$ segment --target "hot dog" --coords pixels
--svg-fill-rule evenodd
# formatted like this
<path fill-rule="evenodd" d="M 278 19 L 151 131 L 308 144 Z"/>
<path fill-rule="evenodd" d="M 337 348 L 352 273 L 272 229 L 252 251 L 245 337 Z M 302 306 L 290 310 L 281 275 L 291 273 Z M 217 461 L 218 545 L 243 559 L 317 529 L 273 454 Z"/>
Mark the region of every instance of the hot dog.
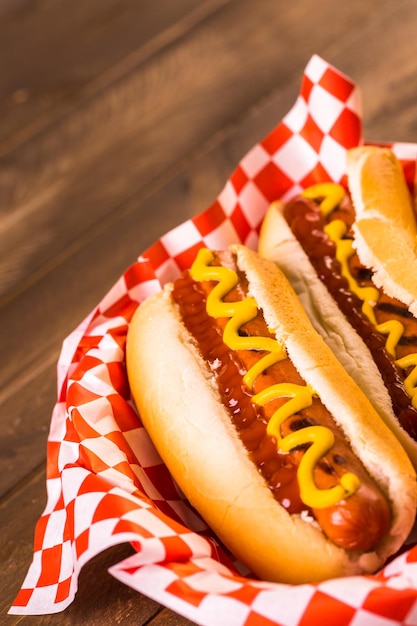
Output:
<path fill-rule="evenodd" d="M 313 327 L 289 283 L 276 265 L 243 246 L 235 246 L 221 253 L 202 249 L 188 272 L 140 305 L 133 318 L 127 336 L 126 363 L 131 392 L 143 422 L 159 453 L 183 492 L 230 551 L 258 576 L 267 580 L 294 583 L 312 582 L 339 576 L 373 572 L 403 544 L 413 524 L 416 510 L 416 483 L 414 470 L 402 447 Z"/>
<path fill-rule="evenodd" d="M 259 254 L 277 262 L 299 295 L 313 323 L 355 380 L 363 389 L 407 451 L 415 467 L 417 463 L 417 396 L 413 399 L 415 384 L 414 368 L 417 361 L 417 306 L 417 261 L 414 248 L 417 231 L 410 196 L 400 164 L 389 149 L 374 147 L 362 147 L 348 151 L 347 170 L 349 189 L 330 183 L 311 187 L 287 203 L 276 202 L 267 211 L 260 235 Z M 364 193 L 367 200 L 364 208 Z"/>

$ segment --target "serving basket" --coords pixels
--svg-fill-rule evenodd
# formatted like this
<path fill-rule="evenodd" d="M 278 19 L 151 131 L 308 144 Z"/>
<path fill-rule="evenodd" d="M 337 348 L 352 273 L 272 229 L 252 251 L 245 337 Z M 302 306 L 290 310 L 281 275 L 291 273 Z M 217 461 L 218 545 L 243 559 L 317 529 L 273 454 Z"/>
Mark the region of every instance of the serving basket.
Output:
<path fill-rule="evenodd" d="M 131 399 L 125 367 L 125 337 L 134 311 L 145 299 L 190 266 L 199 247 L 221 249 L 235 242 L 257 249 L 259 229 L 268 205 L 276 199 L 286 200 L 314 183 L 328 181 L 345 184 L 345 150 L 364 143 L 362 136 L 360 91 L 353 81 L 315 54 L 304 69 L 299 94 L 292 108 L 276 127 L 241 159 L 219 195 L 206 210 L 162 236 L 129 267 L 95 309 L 64 341 L 58 364 L 58 397 L 52 416 L 47 449 L 47 505 L 36 526 L 32 564 L 9 613 L 16 614 L 44 614 L 62 611 L 74 600 L 81 567 L 99 553 L 116 544 L 128 542 L 134 547 L 134 554 L 108 570 L 116 579 L 193 621 L 204 626 L 306 626 L 321 624 L 342 626 L 362 624 L 392 626 L 400 624 L 417 625 L 417 547 L 406 546 L 377 574 L 327 580 L 318 584 L 287 585 L 258 580 L 228 553 L 181 493 L 152 444 Z M 393 143 L 389 144 L 402 163 L 410 189 L 414 193 L 417 144 Z"/>

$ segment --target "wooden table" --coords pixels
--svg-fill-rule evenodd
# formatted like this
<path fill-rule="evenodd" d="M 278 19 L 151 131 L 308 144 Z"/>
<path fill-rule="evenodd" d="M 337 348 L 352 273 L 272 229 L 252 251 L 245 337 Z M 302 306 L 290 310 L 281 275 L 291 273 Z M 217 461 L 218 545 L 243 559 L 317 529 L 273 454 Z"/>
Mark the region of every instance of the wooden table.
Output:
<path fill-rule="evenodd" d="M 55 394 L 57 357 L 63 340 L 97 303 L 138 254 L 170 228 L 205 209 L 218 194 L 228 176 L 245 152 L 273 128 L 295 101 L 304 67 L 315 52 L 352 77 L 362 88 L 364 108 L 364 134 L 367 140 L 417 141 L 417 3 L 413 0 L 367 0 L 334 1 L 226 0 L 3 0 L 0 4 L 0 408 L 0 582 L 1 624 L 114 624 L 184 625 L 191 623 L 117 582 L 106 573 L 107 567 L 131 553 L 129 546 L 120 546 L 101 555 L 83 569 L 77 599 L 64 613 L 45 617 L 6 616 L 31 561 L 34 526 L 45 505 L 45 445 Z"/>

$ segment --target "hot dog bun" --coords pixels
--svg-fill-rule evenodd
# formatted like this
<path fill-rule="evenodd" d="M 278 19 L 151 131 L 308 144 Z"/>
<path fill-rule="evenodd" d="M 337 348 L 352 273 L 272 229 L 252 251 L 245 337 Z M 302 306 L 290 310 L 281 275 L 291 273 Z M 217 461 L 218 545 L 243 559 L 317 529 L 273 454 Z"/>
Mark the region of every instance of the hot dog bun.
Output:
<path fill-rule="evenodd" d="M 309 316 L 311 322 L 317 332 L 321 335 L 350 375 L 365 393 L 377 411 L 407 451 L 411 459 L 417 459 L 417 444 L 400 426 L 393 412 L 390 398 L 381 376 L 369 351 L 362 339 L 355 331 L 340 310 L 337 304 L 319 278 L 307 255 L 291 230 L 283 214 L 284 203 L 275 201 L 268 209 L 263 222 L 259 242 L 259 253 L 262 257 L 275 261 L 293 287 Z"/>
<path fill-rule="evenodd" d="M 276 502 L 231 424 L 230 416 L 222 402 L 212 374 L 185 327 L 171 296 L 171 285 L 141 304 L 131 322 L 127 340 L 127 369 L 132 394 L 146 429 L 165 463 L 186 496 L 232 553 L 262 579 L 292 583 L 312 582 L 334 577 L 373 572 L 402 545 L 412 527 L 416 510 L 416 490 L 415 473 L 402 447 L 311 325 L 305 312 L 286 279 L 275 265 L 242 246 L 236 246 L 237 264 L 249 281 L 249 291 L 264 312 L 267 323 L 279 341 L 284 343 L 289 356 L 304 380 L 315 389 L 329 410 L 333 413 L 355 452 L 388 499 L 392 510 L 392 520 L 389 532 L 374 550 L 365 553 L 345 551 L 327 539 L 315 521 L 290 514 Z"/>
<path fill-rule="evenodd" d="M 414 209 L 401 165 L 391 149 L 372 146 L 350 149 L 347 154 L 347 170 L 348 182 L 355 212 L 355 221 L 353 225 L 354 239 L 354 246 L 363 265 L 373 270 L 373 282 L 388 294 L 404 303 L 413 315 L 417 316 L 417 226 Z"/>

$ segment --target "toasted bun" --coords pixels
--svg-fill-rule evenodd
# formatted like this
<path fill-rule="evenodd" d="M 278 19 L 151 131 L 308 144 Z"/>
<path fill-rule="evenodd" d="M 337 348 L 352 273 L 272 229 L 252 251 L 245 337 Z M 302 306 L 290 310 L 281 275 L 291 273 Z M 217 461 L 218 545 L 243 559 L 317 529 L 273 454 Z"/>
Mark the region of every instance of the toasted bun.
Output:
<path fill-rule="evenodd" d="M 262 259 L 244 247 L 235 247 L 239 267 L 248 276 L 250 292 L 264 312 L 267 323 L 285 343 L 288 354 L 304 379 L 314 387 L 329 410 L 334 414 L 356 453 L 387 496 L 392 506 L 393 520 L 389 535 L 381 543 L 375 553 L 349 554 L 326 539 L 314 521 L 291 515 L 278 504 L 250 459 L 229 418 L 211 374 L 182 323 L 168 287 L 143 303 L 132 318 L 127 340 L 127 368 L 132 393 L 146 429 L 173 476 L 187 497 L 229 549 L 258 576 L 266 580 L 294 583 L 312 582 L 334 577 L 375 571 L 405 540 L 413 524 L 416 507 L 416 487 L 414 471 L 402 448 L 355 384 L 311 325 L 300 303 L 283 275 L 274 264 Z"/>
<path fill-rule="evenodd" d="M 291 284 L 307 313 L 314 328 L 324 339 L 345 369 L 364 392 L 379 414 L 401 443 L 417 468 L 417 444 L 400 425 L 392 409 L 391 401 L 386 386 L 368 348 L 340 310 L 337 304 L 319 278 L 307 255 L 293 233 L 283 215 L 284 203 L 276 202 L 269 207 L 262 225 L 259 243 L 259 254 L 263 257 L 274 261 L 279 267 Z"/>
<path fill-rule="evenodd" d="M 406 305 L 413 314 L 417 317 L 417 226 L 411 198 L 401 165 L 391 149 L 368 146 L 349 150 L 347 154 L 347 169 L 348 183 L 356 216 L 353 227 L 355 240 L 354 245 L 362 264 L 374 271 L 373 279 L 376 285 L 382 288 L 391 297 L 396 298 Z"/>

